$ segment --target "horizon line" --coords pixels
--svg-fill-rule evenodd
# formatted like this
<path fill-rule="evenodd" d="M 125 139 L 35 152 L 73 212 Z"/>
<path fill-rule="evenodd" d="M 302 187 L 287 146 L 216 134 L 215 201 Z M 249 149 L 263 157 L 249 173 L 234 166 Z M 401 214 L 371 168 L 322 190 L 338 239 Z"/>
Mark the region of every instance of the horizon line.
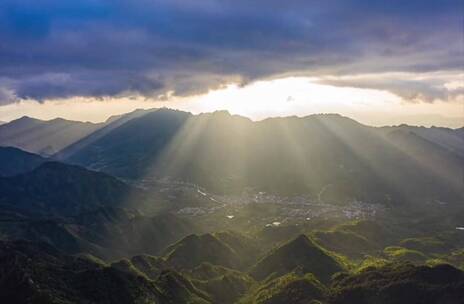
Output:
<path fill-rule="evenodd" d="M 209 111 L 194 113 L 191 111 L 167 107 L 163 106 L 158 108 L 149 108 L 147 109 L 139 108 L 119 114 L 111 115 L 104 120 L 96 122 L 74 119 L 68 119 L 61 116 L 57 116 L 49 119 L 44 119 L 29 115 L 24 115 L 8 121 L 0 120 L 0 126 L 2 126 L 18 120 L 27 118 L 37 120 L 44 122 L 49 122 L 60 119 L 71 122 L 87 123 L 96 125 L 100 124 L 104 124 L 115 118 L 139 111 L 144 111 L 148 112 L 152 111 L 163 110 L 161 109 L 186 113 L 196 116 L 221 113 L 226 113 L 231 116 L 241 117 L 249 120 L 252 122 L 262 122 L 267 120 L 295 118 L 302 119 L 314 116 L 325 115 L 335 115 L 352 120 L 362 125 L 375 128 L 394 127 L 400 127 L 402 126 L 407 127 L 432 128 L 439 128 L 455 130 L 464 128 L 464 116 L 451 117 L 440 115 L 433 115 L 445 119 L 463 119 L 463 124 L 458 127 L 450 127 L 431 124 L 429 126 L 418 124 L 412 124 L 405 122 L 394 124 L 389 124 L 375 125 L 362 122 L 348 115 L 335 112 L 321 112 L 304 115 L 279 115 L 266 117 L 258 119 L 254 119 L 246 115 L 231 113 L 228 109 Z M 405 117 L 417 116 L 422 116 L 420 115 L 408 115 Z M 423 116 L 430 116 L 434 114 L 424 114 Z"/>

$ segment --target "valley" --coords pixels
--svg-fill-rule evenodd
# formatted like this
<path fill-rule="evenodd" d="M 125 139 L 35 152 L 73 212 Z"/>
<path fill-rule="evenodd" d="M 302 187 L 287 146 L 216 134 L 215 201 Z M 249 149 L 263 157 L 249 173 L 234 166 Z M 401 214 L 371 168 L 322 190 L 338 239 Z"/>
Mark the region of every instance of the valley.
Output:
<path fill-rule="evenodd" d="M 425 1 L 421 0 L 311 0 L 196 1 L 186 0 L 0 0 L 0 304 L 464 304 L 464 4 L 462 0 Z"/>
<path fill-rule="evenodd" d="M 445 129 L 438 131 L 448 136 L 436 136 L 437 130 L 394 127 L 391 132 L 361 125 L 347 118 L 332 115 L 253 122 L 223 112 L 194 116 L 183 112 L 161 109 L 157 111 L 138 111 L 113 120 L 85 139 L 80 139 L 54 155 L 39 155 L 21 150 L 21 146 L 0 148 L 0 301 L 7 303 L 162 303 L 237 304 L 322 303 L 326 304 L 417 303 L 461 303 L 464 285 L 464 211 L 457 167 L 464 164 L 460 148 L 464 141 L 457 130 Z M 292 150 L 278 148 L 292 137 L 304 142 Z M 354 142 L 344 143 L 335 138 L 340 131 Z M 186 126 L 197 130 L 184 136 Z M 290 133 L 283 137 L 282 126 Z M 242 160 L 250 166 L 238 167 Z M 242 146 L 253 141 L 254 147 Z"/>

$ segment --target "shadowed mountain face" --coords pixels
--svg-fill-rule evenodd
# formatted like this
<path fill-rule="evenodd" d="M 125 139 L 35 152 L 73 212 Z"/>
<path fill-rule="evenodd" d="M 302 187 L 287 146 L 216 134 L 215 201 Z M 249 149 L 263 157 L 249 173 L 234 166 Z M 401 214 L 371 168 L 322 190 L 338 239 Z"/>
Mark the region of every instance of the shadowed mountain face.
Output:
<path fill-rule="evenodd" d="M 125 123 L 132 119 L 140 117 L 155 110 L 143 110 L 139 109 L 129 113 L 117 116 L 110 117 L 101 128 L 98 129 L 94 132 L 83 138 L 72 143 L 56 153 L 53 157 L 60 159 L 65 159 L 68 157 L 77 153 L 82 149 L 92 144 L 109 133 L 113 130 L 121 126 Z"/>
<path fill-rule="evenodd" d="M 68 254 L 89 253 L 100 258 L 107 260 L 131 256 L 143 253 L 150 254 L 158 254 L 169 245 L 199 229 L 189 221 L 169 214 L 164 214 L 151 217 L 141 215 L 135 211 L 110 207 L 106 207 L 83 213 L 76 216 L 63 219 L 38 219 L 31 217 L 15 217 L 11 214 L 2 214 L 0 222 L 0 229 L 2 238 L 27 240 L 33 242 L 44 242 Z"/>
<path fill-rule="evenodd" d="M 0 126 L 0 146 L 11 146 L 42 155 L 49 156 L 61 150 L 71 144 L 94 132 L 103 126 L 103 124 L 97 124 L 86 122 L 71 121 L 59 118 L 47 121 L 39 120 L 25 116 Z"/>
<path fill-rule="evenodd" d="M 191 115 L 187 113 L 167 110 L 159 110 L 128 121 L 120 126 L 113 129 L 108 132 L 87 145 L 83 144 L 81 148 L 74 153 L 63 152 L 64 160 L 107 172 L 119 176 L 123 176 L 131 178 L 140 177 L 144 176 L 148 168 L 153 166 L 153 163 L 174 137 L 183 125 Z M 61 153 L 56 156 L 61 158 Z"/>
<path fill-rule="evenodd" d="M 459 138 L 455 135 L 449 135 L 449 139 L 444 139 L 431 129 L 415 133 L 409 130 L 367 127 L 347 118 L 337 115 L 314 115 L 302 118 L 293 117 L 269 119 L 257 122 L 223 112 L 195 116 L 184 112 L 162 109 L 130 120 L 75 151 L 64 155 L 65 160 L 122 177 L 138 180 L 149 178 L 169 178 L 193 182 L 216 192 L 240 192 L 248 186 L 264 191 L 291 195 L 304 193 L 312 195 L 322 201 L 341 201 L 357 199 L 381 202 L 423 200 L 457 201 L 462 198 L 462 168 L 464 161 L 459 151 L 451 147 L 460 146 Z"/>
<path fill-rule="evenodd" d="M 190 235 L 169 247 L 165 251 L 165 257 L 167 262 L 177 268 L 184 269 L 194 268 L 204 262 L 208 262 L 213 264 L 220 265 L 232 268 L 236 268 L 240 266 L 240 258 L 234 250 L 222 242 L 214 236 L 209 234 L 199 236 L 195 235 Z"/>
<path fill-rule="evenodd" d="M 422 139 L 438 145 L 442 148 L 451 152 L 453 152 L 459 155 L 464 155 L 464 139 L 463 132 L 464 128 L 457 129 L 453 129 L 438 127 L 433 127 L 429 128 L 412 126 L 405 125 L 401 125 L 396 127 L 386 127 L 382 128 L 388 133 L 392 131 L 397 130 L 409 133 L 412 133 L 422 138 Z"/>
<path fill-rule="evenodd" d="M 369 304 L 367 303 L 390 304 L 410 303 L 415 304 L 450 303 L 462 303 L 462 297 L 464 290 L 464 276 L 463 272 L 449 265 L 439 265 L 431 268 L 426 266 L 416 267 L 409 264 L 385 266 L 379 269 L 373 268 L 358 274 L 348 275 L 339 275 L 332 283 L 332 287 L 334 291 L 330 303 L 339 304 L 350 303 Z"/>
<path fill-rule="evenodd" d="M 297 304 L 316 303 L 324 298 L 327 291 L 325 286 L 318 281 L 312 274 L 302 275 L 293 272 L 271 280 L 255 291 L 253 295 L 251 296 L 253 303 L 260 304 L 269 304 L 292 303 Z"/>
<path fill-rule="evenodd" d="M 0 242 L 0 270 L 2 279 L 0 283 L 0 302 L 6 303 L 144 303 L 210 303 L 204 300 L 200 301 L 202 294 L 194 289 L 189 281 L 175 272 L 164 272 L 154 281 L 149 280 L 139 274 L 121 270 L 108 266 L 93 259 L 64 255 L 53 248 L 42 244 L 37 245 L 25 242 Z"/>
<path fill-rule="evenodd" d="M 312 273 L 321 280 L 325 282 L 329 281 L 331 276 L 335 273 L 343 270 L 343 266 L 331 255 L 316 244 L 304 235 L 300 235 L 296 239 L 292 240 L 278 248 L 272 251 L 257 263 L 250 272 L 253 277 L 258 280 L 262 280 L 271 275 L 276 276 L 280 276 L 298 269 L 304 273 Z"/>
<path fill-rule="evenodd" d="M 11 176 L 30 171 L 37 167 L 41 164 L 48 160 L 36 154 L 31 153 L 12 147 L 0 147 L 0 177 Z"/>
<path fill-rule="evenodd" d="M 55 162 L 46 162 L 32 171 L 11 177 L 0 178 L 0 205 L 4 208 L 26 212 L 52 216 L 60 216 L 73 215 L 105 206 L 120 206 L 134 189 L 117 179 L 104 173 L 90 171 L 81 167 Z"/>

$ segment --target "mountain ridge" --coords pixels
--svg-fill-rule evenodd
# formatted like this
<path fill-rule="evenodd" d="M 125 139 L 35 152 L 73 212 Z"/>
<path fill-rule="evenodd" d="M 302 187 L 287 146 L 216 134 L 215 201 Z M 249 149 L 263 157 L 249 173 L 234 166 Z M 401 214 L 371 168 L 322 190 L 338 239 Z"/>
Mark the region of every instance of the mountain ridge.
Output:
<path fill-rule="evenodd" d="M 111 204 L 116 207 L 119 202 L 123 202 L 130 193 L 134 191 L 131 187 L 116 178 L 104 173 L 91 171 L 82 167 L 62 163 L 54 161 L 47 161 L 30 171 L 14 176 L 0 178 L 0 204 L 12 208 L 29 212 L 35 212 L 59 216 L 76 214 L 86 209 Z"/>
<path fill-rule="evenodd" d="M 159 109 L 128 121 L 74 153 L 67 154 L 64 160 L 128 179 L 165 178 L 177 179 L 198 184 L 215 192 L 236 192 L 248 187 L 285 194 L 311 193 L 315 195 L 328 184 L 333 184 L 327 191 L 335 200 L 355 199 L 385 201 L 387 196 L 394 197 L 396 201 L 424 197 L 437 197 L 445 201 L 464 196 L 461 189 L 444 183 L 427 168 L 417 162 L 407 153 L 398 149 L 396 141 L 387 140 L 390 132 L 383 129 L 369 127 L 337 114 L 320 114 L 303 117 L 271 118 L 257 122 L 224 112 L 193 115 L 187 112 Z M 460 167 L 464 162 L 459 157 L 452 160 L 453 166 Z M 433 155 L 425 153 L 425 161 Z M 430 146 L 439 144 L 431 141 Z"/>
<path fill-rule="evenodd" d="M 34 153 L 40 154 L 44 156 L 49 156 L 59 151 L 70 144 L 101 128 L 104 124 L 96 124 L 88 122 L 72 121 L 59 118 L 48 120 L 43 120 L 24 116 L 20 118 L 1 125 L 0 126 L 0 146 L 12 146 Z"/>
<path fill-rule="evenodd" d="M 12 147 L 0 147 L 0 177 L 12 176 L 30 171 L 34 169 L 43 163 L 47 161 L 47 159 L 39 155 L 22 150 L 18 148 Z"/>

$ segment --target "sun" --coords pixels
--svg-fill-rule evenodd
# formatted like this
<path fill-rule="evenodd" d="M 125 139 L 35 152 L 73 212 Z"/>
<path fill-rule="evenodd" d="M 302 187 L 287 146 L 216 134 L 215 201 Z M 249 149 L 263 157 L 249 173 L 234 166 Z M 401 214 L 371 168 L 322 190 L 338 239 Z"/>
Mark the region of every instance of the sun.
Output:
<path fill-rule="evenodd" d="M 291 77 L 287 78 L 260 81 L 241 87 L 233 83 L 222 90 L 211 91 L 207 94 L 190 98 L 188 106 L 188 110 L 196 113 L 201 112 L 209 112 L 217 110 L 226 110 L 233 114 L 242 115 L 257 120 L 269 117 L 298 115 L 303 116 L 315 113 L 323 113 L 332 112 L 350 114 L 356 112 L 370 110 L 390 104 L 399 102 L 400 98 L 388 92 L 377 90 L 333 86 L 319 83 L 319 79 L 306 77 Z"/>

